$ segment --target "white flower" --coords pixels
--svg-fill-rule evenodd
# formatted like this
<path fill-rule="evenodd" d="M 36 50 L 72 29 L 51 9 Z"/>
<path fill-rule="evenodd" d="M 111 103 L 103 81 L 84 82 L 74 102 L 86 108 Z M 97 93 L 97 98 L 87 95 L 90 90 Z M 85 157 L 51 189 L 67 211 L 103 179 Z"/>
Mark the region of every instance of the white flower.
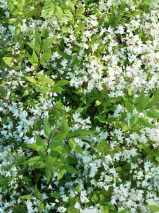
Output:
<path fill-rule="evenodd" d="M 75 208 L 80 209 L 81 207 L 81 206 L 79 202 L 75 202 L 77 203 L 74 205 Z"/>
<path fill-rule="evenodd" d="M 67 208 L 60 206 L 62 207 L 57 208 L 57 211 L 61 213 L 66 212 Z"/>

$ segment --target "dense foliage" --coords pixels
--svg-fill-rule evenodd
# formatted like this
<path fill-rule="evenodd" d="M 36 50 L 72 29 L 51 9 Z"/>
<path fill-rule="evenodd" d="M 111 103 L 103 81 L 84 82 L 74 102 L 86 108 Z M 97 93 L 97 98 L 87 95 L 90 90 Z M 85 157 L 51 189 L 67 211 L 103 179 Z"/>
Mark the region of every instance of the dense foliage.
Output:
<path fill-rule="evenodd" d="M 57 212 L 78 213 L 142 213 L 159 212 L 159 80 L 159 0 L 35 0 L 0 0 L 0 65 L 0 121 L 0 212 L 11 213 L 30 213 L 34 212 L 45 213 Z"/>

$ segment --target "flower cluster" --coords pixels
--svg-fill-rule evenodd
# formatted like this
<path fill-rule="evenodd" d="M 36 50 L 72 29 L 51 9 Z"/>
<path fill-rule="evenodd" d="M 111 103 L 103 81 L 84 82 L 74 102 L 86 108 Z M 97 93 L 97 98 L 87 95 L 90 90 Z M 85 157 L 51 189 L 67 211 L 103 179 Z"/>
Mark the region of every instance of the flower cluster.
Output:
<path fill-rule="evenodd" d="M 10 213 L 15 212 L 41 212 L 45 213 L 56 212 L 94 213 L 115 212 L 138 213 L 136 212 L 150 213 L 153 208 L 155 212 L 159 211 L 159 154 L 158 150 L 159 122 L 159 80 L 159 39 L 159 3 L 155 1 L 111 0 L 88 1 L 79 0 L 37 1 L 1 0 L 0 7 L 2 11 L 0 27 L 0 57 L 2 56 L 0 63 L 0 113 L 1 128 L 0 149 L 0 212 Z"/>

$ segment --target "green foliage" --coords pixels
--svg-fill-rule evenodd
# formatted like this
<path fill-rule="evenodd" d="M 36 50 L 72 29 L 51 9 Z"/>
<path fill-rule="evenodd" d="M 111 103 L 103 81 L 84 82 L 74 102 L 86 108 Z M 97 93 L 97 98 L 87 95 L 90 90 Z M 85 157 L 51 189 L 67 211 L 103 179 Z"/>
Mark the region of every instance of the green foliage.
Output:
<path fill-rule="evenodd" d="M 16 213 L 34 211 L 41 213 L 45 211 L 52 212 L 60 212 L 64 211 L 69 213 L 92 212 L 101 211 L 105 213 L 124 213 L 131 212 L 131 208 L 126 208 L 131 197 L 131 192 L 140 188 L 142 195 L 141 203 L 134 195 L 133 200 L 136 212 L 140 212 L 139 207 L 144 207 L 153 212 L 159 212 L 159 207 L 155 205 L 148 205 L 148 197 L 152 188 L 154 195 L 158 197 L 157 176 L 153 177 L 153 172 L 157 173 L 159 158 L 157 136 L 158 138 L 159 106 L 159 90 L 156 85 L 151 89 L 144 88 L 144 83 L 134 86 L 136 72 L 142 74 L 145 81 L 149 82 L 158 71 L 157 65 L 150 67 L 150 62 L 143 64 L 143 58 L 152 53 L 154 47 L 155 63 L 157 64 L 157 53 L 155 36 L 153 34 L 157 17 L 154 17 L 151 11 L 155 4 L 153 0 L 132 1 L 128 4 L 123 0 L 119 2 L 111 1 L 107 4 L 101 1 L 89 0 L 84 1 L 70 0 L 10 0 L 0 2 L 0 13 L 2 37 L 0 33 L 0 69 L 1 73 L 0 106 L 1 114 L 0 118 L 1 124 L 0 166 L 1 170 L 0 179 L 1 196 L 0 210 L 6 212 L 11 211 Z M 146 53 L 140 52 L 141 46 L 145 48 L 147 44 L 151 44 Z M 141 19 L 145 22 L 145 29 Z M 151 31 L 149 25 L 154 26 Z M 124 210 L 119 211 L 119 207 Z"/>

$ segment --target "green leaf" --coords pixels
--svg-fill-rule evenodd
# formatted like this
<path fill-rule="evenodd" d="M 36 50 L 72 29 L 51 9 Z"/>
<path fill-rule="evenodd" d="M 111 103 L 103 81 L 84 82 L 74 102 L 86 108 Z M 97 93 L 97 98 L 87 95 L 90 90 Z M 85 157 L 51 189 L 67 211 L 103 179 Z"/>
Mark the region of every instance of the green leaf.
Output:
<path fill-rule="evenodd" d="M 42 198 L 41 194 L 38 190 L 37 183 L 34 187 L 34 192 L 36 197 L 41 200 Z"/>
<path fill-rule="evenodd" d="M 60 92 L 64 90 L 62 87 L 56 86 L 53 88 L 54 93 L 55 92 Z"/>
<path fill-rule="evenodd" d="M 85 8 L 83 7 L 79 7 L 78 9 L 77 7 L 76 14 L 77 18 L 84 18 L 82 16 L 85 10 Z"/>
<path fill-rule="evenodd" d="M 42 50 L 44 50 L 51 46 L 51 45 L 55 39 L 55 36 L 51 36 L 53 37 L 48 38 L 43 41 Z"/>
<path fill-rule="evenodd" d="M 53 158 L 49 155 L 47 155 L 45 159 L 47 170 L 48 168 L 50 172 L 53 172 Z"/>
<path fill-rule="evenodd" d="M 14 213 L 23 213 L 21 212 L 25 213 L 29 213 L 28 212 L 25 206 L 23 205 L 20 205 L 16 206 L 10 207 L 13 212 Z"/>
<path fill-rule="evenodd" d="M 70 166 L 66 166 L 64 167 L 66 171 L 72 174 L 80 173 L 75 169 L 75 168 L 69 165 Z"/>
<path fill-rule="evenodd" d="M 48 168 L 46 167 L 45 171 L 47 180 L 47 185 L 49 183 L 51 178 L 52 174 Z"/>
<path fill-rule="evenodd" d="M 27 195 L 25 195 L 18 197 L 21 199 L 34 199 L 36 197 L 30 194 Z"/>
<path fill-rule="evenodd" d="M 141 130 L 142 129 L 139 125 L 135 124 L 133 124 L 130 129 L 130 131 L 135 132 L 137 132 Z"/>
<path fill-rule="evenodd" d="M 131 116 L 130 121 L 130 125 L 132 125 L 136 123 L 137 123 L 138 117 L 136 115 L 132 115 L 134 116 Z"/>
<path fill-rule="evenodd" d="M 158 212 L 159 211 L 159 207 L 155 205 L 148 205 L 147 207 L 153 212 Z"/>
<path fill-rule="evenodd" d="M 68 123 L 64 114 L 62 117 L 61 125 L 61 129 L 62 133 L 68 134 L 67 133 L 69 132 Z"/>
<path fill-rule="evenodd" d="M 129 126 L 128 125 L 124 123 L 123 125 L 122 123 L 122 131 L 124 132 L 128 130 L 129 130 Z"/>
<path fill-rule="evenodd" d="M 44 158 L 40 156 L 37 156 L 33 157 L 28 160 L 28 164 L 38 164 L 44 162 Z"/>
<path fill-rule="evenodd" d="M 2 58 L 5 63 L 10 67 L 12 67 L 10 68 L 14 67 L 13 58 L 11 57 L 4 57 Z"/>
<path fill-rule="evenodd" d="M 51 85 L 55 85 L 55 82 L 50 78 L 40 73 L 37 74 L 38 79 L 47 83 Z"/>
<path fill-rule="evenodd" d="M 45 207 L 44 203 L 41 202 L 38 208 L 39 212 L 39 213 L 43 213 L 41 212 L 43 211 Z"/>
<path fill-rule="evenodd" d="M 36 150 L 41 157 L 45 157 L 45 149 L 41 146 L 39 146 L 35 143 L 31 144 L 26 144 L 26 146 L 34 150 Z"/>
<path fill-rule="evenodd" d="M 126 16 L 129 17 L 133 17 L 137 15 L 139 15 L 143 13 L 144 12 L 140 10 L 136 10 L 131 14 Z"/>
<path fill-rule="evenodd" d="M 57 172 L 57 180 L 61 180 L 59 179 L 63 178 L 64 174 L 65 174 L 65 170 L 63 169 L 59 169 Z"/>
<path fill-rule="evenodd" d="M 73 150 L 78 153 L 83 154 L 82 152 L 82 148 L 72 139 L 69 139 L 69 145 L 71 148 Z"/>
<path fill-rule="evenodd" d="M 63 13 L 60 7 L 59 6 L 55 6 L 55 13 L 57 17 L 59 20 L 60 21 L 62 21 L 62 15 Z"/>
<path fill-rule="evenodd" d="M 153 118 L 159 119 L 159 113 L 153 109 L 154 110 L 151 110 L 147 111 L 147 116 Z"/>
<path fill-rule="evenodd" d="M 40 62 L 41 64 L 48 60 L 48 59 L 52 57 L 52 54 L 47 52 L 48 53 L 44 52 L 41 57 L 40 60 Z"/>
<path fill-rule="evenodd" d="M 57 86 L 66 86 L 64 85 L 69 84 L 69 81 L 65 80 L 61 80 L 57 82 L 56 85 Z"/>
<path fill-rule="evenodd" d="M 145 96 L 144 93 L 144 91 L 142 90 L 139 97 L 137 98 L 137 102 L 138 104 L 137 109 L 138 111 L 142 111 L 142 110 L 146 109 L 146 106 L 149 99 L 149 96 Z"/>
<path fill-rule="evenodd" d="M 33 77 L 27 76 L 24 77 L 30 82 L 36 84 L 36 81 Z"/>
<path fill-rule="evenodd" d="M 149 122 L 149 121 L 145 119 L 140 117 L 139 119 L 138 117 L 138 123 L 145 127 L 154 128 L 155 128 L 155 126 Z"/>
<path fill-rule="evenodd" d="M 38 135 L 36 135 L 36 143 L 37 145 L 42 147 L 45 148 L 46 148 L 46 142 Z"/>
<path fill-rule="evenodd" d="M 37 11 L 37 9 L 34 9 L 30 11 L 25 13 L 25 17 L 28 18 L 32 17 Z"/>
<path fill-rule="evenodd" d="M 134 108 L 131 103 L 127 100 L 125 102 L 125 106 L 127 110 L 129 113 L 133 113 Z"/>
<path fill-rule="evenodd" d="M 40 51 L 40 46 L 32 44 L 32 43 L 27 42 L 25 43 L 31 47 L 31 48 L 37 52 L 37 55 Z"/>
<path fill-rule="evenodd" d="M 159 100 L 154 100 L 152 101 L 151 101 L 147 104 L 145 109 L 151 108 L 152 107 L 156 105 L 157 102 L 158 104 Z"/>
<path fill-rule="evenodd" d="M 34 67 L 34 69 L 37 69 L 38 67 L 38 58 L 34 50 L 33 49 L 33 53 L 32 56 L 28 54 L 27 55 L 29 61 Z"/>
<path fill-rule="evenodd" d="M 36 27 L 35 32 L 35 44 L 37 45 L 41 45 L 41 38 L 39 33 Z"/>
<path fill-rule="evenodd" d="M 49 146 L 51 149 L 51 147 L 54 148 L 60 146 L 64 146 L 63 140 L 65 139 L 66 135 L 66 133 L 60 133 L 54 137 L 51 142 Z"/>
<path fill-rule="evenodd" d="M 49 137 L 51 133 L 51 128 L 49 122 L 49 120 L 47 119 L 45 119 L 44 124 L 44 132 L 47 137 Z"/>
<path fill-rule="evenodd" d="M 117 213 L 127 213 L 127 209 L 124 209 L 119 212 Z"/>
<path fill-rule="evenodd" d="M 153 96 L 153 101 L 155 101 L 159 102 L 159 87 L 155 93 L 154 98 Z"/>
<path fill-rule="evenodd" d="M 65 165 L 59 161 L 54 161 L 53 164 L 54 167 L 63 167 Z"/>

